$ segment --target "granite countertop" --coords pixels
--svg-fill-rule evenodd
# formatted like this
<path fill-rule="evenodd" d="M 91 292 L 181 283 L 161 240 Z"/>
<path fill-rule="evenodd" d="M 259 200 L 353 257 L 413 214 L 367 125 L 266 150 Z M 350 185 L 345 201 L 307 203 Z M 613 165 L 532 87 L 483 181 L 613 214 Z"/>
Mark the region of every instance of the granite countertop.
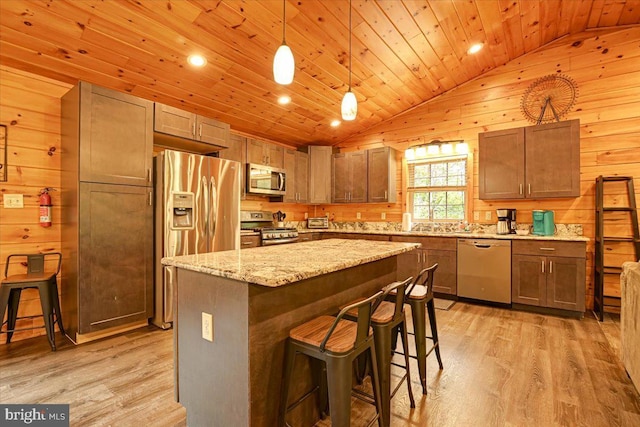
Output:
<path fill-rule="evenodd" d="M 450 237 L 461 238 L 484 239 L 521 240 L 544 240 L 589 242 L 588 238 L 584 236 L 568 235 L 558 235 L 548 236 L 528 235 L 522 236 L 515 234 L 502 235 L 493 233 L 463 232 L 435 232 L 413 231 L 405 232 L 401 231 L 381 230 L 356 230 L 334 229 L 299 229 L 298 233 L 311 233 L 315 232 L 326 233 L 365 234 L 369 235 L 373 234 L 384 235 L 427 237 Z"/>
<path fill-rule="evenodd" d="M 237 250 L 162 258 L 162 264 L 269 287 L 276 287 L 390 257 L 418 248 L 421 244 L 400 242 L 370 241 L 339 239 L 328 239 L 291 244 L 267 246 Z"/>

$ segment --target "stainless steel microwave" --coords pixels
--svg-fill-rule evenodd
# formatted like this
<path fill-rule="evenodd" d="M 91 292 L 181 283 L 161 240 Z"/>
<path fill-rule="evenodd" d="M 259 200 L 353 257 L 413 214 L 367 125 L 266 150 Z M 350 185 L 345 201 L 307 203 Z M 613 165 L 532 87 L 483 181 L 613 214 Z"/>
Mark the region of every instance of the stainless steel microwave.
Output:
<path fill-rule="evenodd" d="M 286 188 L 286 175 L 285 170 L 257 164 L 248 163 L 246 166 L 246 178 L 247 192 L 252 194 L 273 195 L 284 195 Z"/>

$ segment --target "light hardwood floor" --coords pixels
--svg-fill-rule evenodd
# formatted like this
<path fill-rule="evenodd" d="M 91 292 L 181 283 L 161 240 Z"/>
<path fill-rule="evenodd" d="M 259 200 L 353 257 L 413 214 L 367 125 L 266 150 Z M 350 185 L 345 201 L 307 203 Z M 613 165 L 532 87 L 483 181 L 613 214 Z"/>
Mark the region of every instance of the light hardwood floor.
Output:
<path fill-rule="evenodd" d="M 436 311 L 445 370 L 438 371 L 435 355 L 428 358 L 429 395 L 423 395 L 413 367 L 413 390 L 416 397 L 416 408 L 411 410 L 404 385 L 392 402 L 392 426 L 640 426 L 640 398 L 598 322 L 589 316 L 576 320 L 458 302 L 448 311 Z M 0 403 L 70 403 L 71 426 L 185 426 L 185 410 L 173 400 L 172 333 L 148 327 L 113 338 L 75 347 L 58 336 L 59 350 L 51 353 L 45 337 L 0 346 Z M 354 406 L 354 425 L 362 425 L 373 413 L 371 407 L 357 402 Z M 330 425 L 327 420 L 318 425 Z"/>

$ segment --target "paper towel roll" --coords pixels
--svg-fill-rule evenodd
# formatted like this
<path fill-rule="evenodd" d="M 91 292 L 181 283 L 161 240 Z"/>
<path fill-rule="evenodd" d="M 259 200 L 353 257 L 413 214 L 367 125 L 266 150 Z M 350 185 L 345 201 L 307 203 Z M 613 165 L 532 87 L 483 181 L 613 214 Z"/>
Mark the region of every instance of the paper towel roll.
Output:
<path fill-rule="evenodd" d="M 403 214 L 402 227 L 402 231 L 411 231 L 412 226 L 411 219 L 411 213 L 405 213 Z"/>

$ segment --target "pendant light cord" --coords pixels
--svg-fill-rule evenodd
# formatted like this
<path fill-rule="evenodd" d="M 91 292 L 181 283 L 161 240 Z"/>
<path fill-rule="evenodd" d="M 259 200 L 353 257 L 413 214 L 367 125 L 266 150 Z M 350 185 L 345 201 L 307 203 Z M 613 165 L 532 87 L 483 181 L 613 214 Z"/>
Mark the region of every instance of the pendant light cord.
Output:
<path fill-rule="evenodd" d="M 349 91 L 351 91 L 351 84 L 352 64 L 352 11 L 351 0 L 349 0 Z"/>
<path fill-rule="evenodd" d="M 285 38 L 286 18 L 285 14 L 286 12 L 286 0 L 283 0 L 283 43 L 282 43 L 283 45 L 287 43 L 285 43 Z"/>

